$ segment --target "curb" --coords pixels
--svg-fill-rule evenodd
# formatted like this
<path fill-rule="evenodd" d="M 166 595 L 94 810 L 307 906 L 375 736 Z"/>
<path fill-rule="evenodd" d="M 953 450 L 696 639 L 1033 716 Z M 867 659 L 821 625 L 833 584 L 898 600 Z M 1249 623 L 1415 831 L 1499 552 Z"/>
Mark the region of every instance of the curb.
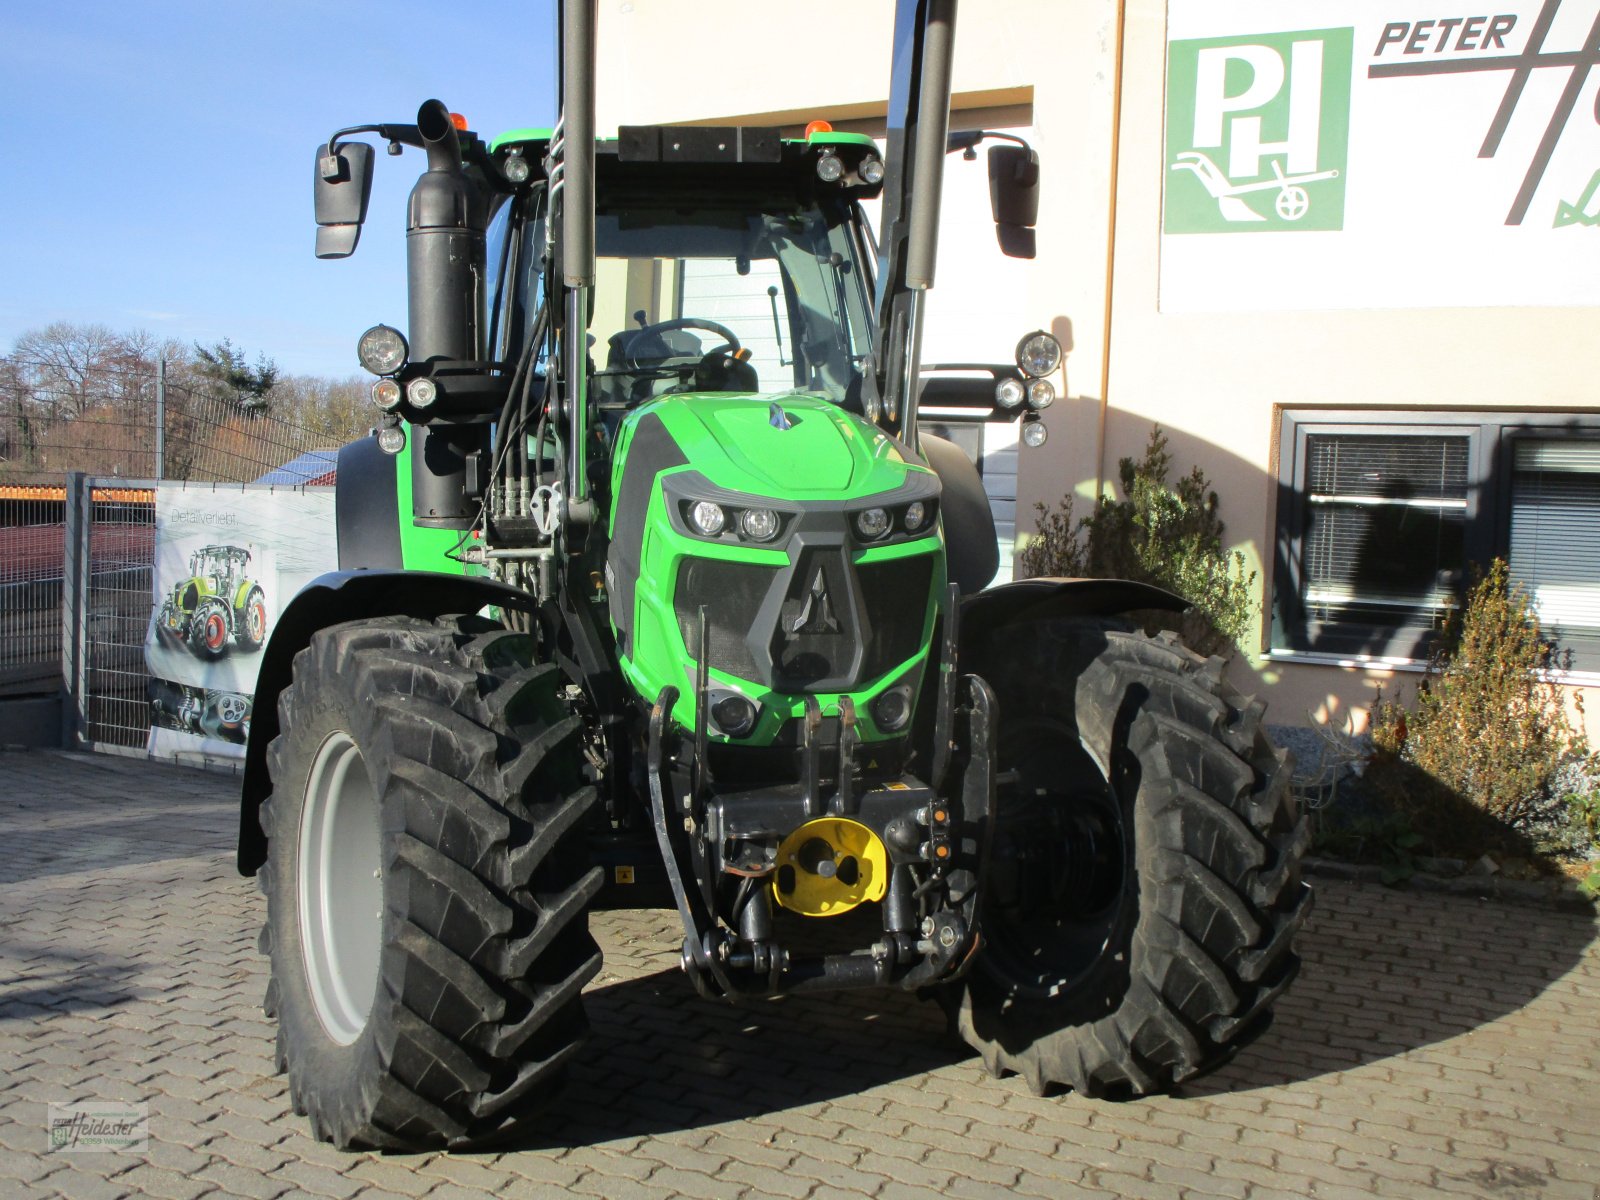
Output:
<path fill-rule="evenodd" d="M 1598 902 L 1585 896 L 1572 882 L 1552 880 L 1510 880 L 1489 876 L 1467 876 L 1450 878 L 1418 872 L 1398 884 L 1383 884 L 1381 867 L 1307 856 L 1303 861 L 1303 869 L 1309 875 L 1388 887 L 1394 890 L 1430 892 L 1504 902 L 1596 916 Z"/>

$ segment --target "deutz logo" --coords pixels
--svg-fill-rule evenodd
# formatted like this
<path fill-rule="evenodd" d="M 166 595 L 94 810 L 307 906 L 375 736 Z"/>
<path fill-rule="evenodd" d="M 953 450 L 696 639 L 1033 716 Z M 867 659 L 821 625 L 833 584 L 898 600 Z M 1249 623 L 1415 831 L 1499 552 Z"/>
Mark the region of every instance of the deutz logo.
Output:
<path fill-rule="evenodd" d="M 1166 233 L 1202 233 L 1280 230 L 1339 230 L 1343 223 L 1353 31 L 1347 28 L 1171 42 L 1169 49 L 1166 160 L 1168 165 L 1164 223 Z"/>
<path fill-rule="evenodd" d="M 840 630 L 833 612 L 827 587 L 824 567 L 818 565 L 802 610 L 794 619 L 788 632 L 792 635 L 813 634 L 837 634 Z"/>

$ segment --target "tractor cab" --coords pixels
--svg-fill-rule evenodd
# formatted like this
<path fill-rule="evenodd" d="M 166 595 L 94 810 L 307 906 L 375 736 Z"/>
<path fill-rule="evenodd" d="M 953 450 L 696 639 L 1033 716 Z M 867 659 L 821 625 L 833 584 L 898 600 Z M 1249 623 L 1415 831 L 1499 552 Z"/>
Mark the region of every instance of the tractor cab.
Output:
<path fill-rule="evenodd" d="M 628 128 L 597 147 L 596 282 L 587 329 L 592 394 L 601 424 L 614 434 L 621 412 L 665 394 L 734 393 L 755 397 L 807 392 L 865 413 L 872 347 L 871 252 L 858 202 L 879 194 L 883 164 L 870 137 L 818 132 L 803 140 L 781 139 L 774 131 Z M 502 198 L 488 224 L 489 342 L 497 359 L 514 360 L 521 350 L 541 294 L 545 231 L 546 191 L 537 184 L 526 194 Z M 490 155 L 503 173 L 549 152 L 548 137 L 521 132 L 495 140 Z"/>

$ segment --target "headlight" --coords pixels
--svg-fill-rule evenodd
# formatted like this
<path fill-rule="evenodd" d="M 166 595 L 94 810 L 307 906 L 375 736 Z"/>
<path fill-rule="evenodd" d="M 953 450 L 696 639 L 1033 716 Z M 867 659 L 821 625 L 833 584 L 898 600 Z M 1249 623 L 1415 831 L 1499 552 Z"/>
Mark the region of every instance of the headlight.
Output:
<path fill-rule="evenodd" d="M 1059 366 L 1063 351 L 1058 340 L 1049 333 L 1039 331 L 1028 335 L 1019 342 L 1016 352 L 1016 363 L 1026 374 L 1036 377 L 1050 374 Z"/>
<path fill-rule="evenodd" d="M 754 728 L 758 714 L 756 707 L 750 699 L 738 694 L 729 694 L 716 701 L 712 706 L 711 715 L 719 729 L 728 736 L 739 738 L 747 736 Z"/>
<path fill-rule="evenodd" d="M 381 450 L 385 453 L 391 455 L 399 455 L 406 445 L 406 436 L 403 428 L 398 425 L 390 425 L 379 430 L 377 440 Z"/>
<path fill-rule="evenodd" d="M 908 532 L 915 532 L 924 526 L 927 516 L 927 506 L 921 501 L 914 501 L 905 509 L 904 520 L 905 527 Z"/>
<path fill-rule="evenodd" d="M 721 533 L 726 525 L 726 514 L 718 504 L 708 501 L 697 501 L 689 508 L 689 521 L 693 528 L 703 536 L 714 537 Z"/>
<path fill-rule="evenodd" d="M 406 388 L 406 396 L 412 406 L 421 409 L 432 405 L 437 397 L 437 387 L 432 379 L 425 377 L 419 377 L 411 381 Z"/>
<path fill-rule="evenodd" d="M 890 528 L 890 518 L 886 509 L 877 507 L 864 510 L 856 514 L 854 521 L 857 533 L 865 540 L 877 540 L 886 535 Z"/>
<path fill-rule="evenodd" d="M 995 392 L 995 399 L 997 404 L 1006 409 L 1014 409 L 1020 406 L 1026 398 L 1026 388 L 1022 382 L 1014 378 L 1006 378 L 997 385 Z"/>
<path fill-rule="evenodd" d="M 1044 444 L 1047 439 L 1047 431 L 1045 425 L 1035 418 L 1024 423 L 1021 430 L 1021 438 L 1025 445 L 1032 447 L 1037 447 Z"/>
<path fill-rule="evenodd" d="M 740 515 L 740 528 L 744 536 L 756 541 L 769 541 L 776 537 L 780 528 L 780 522 L 777 513 L 771 509 L 748 509 Z"/>
<path fill-rule="evenodd" d="M 1028 388 L 1028 403 L 1034 410 L 1041 410 L 1050 406 L 1057 399 L 1054 387 L 1050 380 L 1043 378 L 1038 378 L 1030 381 Z"/>
<path fill-rule="evenodd" d="M 900 730 L 908 723 L 912 710 L 909 686 L 898 686 L 885 691 L 872 704 L 874 720 L 884 732 L 894 732 Z"/>
<path fill-rule="evenodd" d="M 372 374 L 383 376 L 393 374 L 405 364 L 408 354 L 408 348 L 405 338 L 398 330 L 380 324 L 369 329 L 359 338 L 357 352 L 360 365 Z"/>

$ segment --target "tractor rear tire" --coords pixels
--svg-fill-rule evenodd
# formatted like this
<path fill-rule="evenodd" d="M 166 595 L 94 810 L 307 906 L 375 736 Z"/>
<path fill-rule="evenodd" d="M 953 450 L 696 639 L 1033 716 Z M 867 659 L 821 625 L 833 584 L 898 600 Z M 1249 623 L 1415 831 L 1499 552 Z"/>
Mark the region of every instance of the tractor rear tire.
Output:
<path fill-rule="evenodd" d="M 269 909 L 260 944 L 272 961 L 265 1010 L 278 1020 L 276 1065 L 288 1073 L 292 1106 L 308 1117 L 315 1136 L 344 1148 L 402 1150 L 473 1145 L 500 1133 L 557 1092 L 588 1027 L 579 993 L 600 969 L 601 955 L 587 929 L 587 908 L 601 884 L 601 871 L 588 868 L 582 827 L 598 796 L 579 776 L 581 723 L 560 698 L 565 680 L 554 666 L 535 662 L 533 639 L 478 617 L 419 620 L 395 616 L 347 623 L 321 630 L 295 659 L 293 682 L 280 696 L 281 733 L 268 748 L 274 791 L 260 812 L 269 856 L 257 875 Z"/>
<path fill-rule="evenodd" d="M 257 586 L 251 588 L 244 603 L 235 614 L 239 645 L 246 650 L 259 650 L 266 641 L 266 614 L 263 589 Z"/>
<path fill-rule="evenodd" d="M 1088 1096 L 1118 1099 L 1160 1091 L 1223 1062 L 1270 1023 L 1272 1004 L 1298 972 L 1292 941 L 1309 913 L 1311 896 L 1298 871 L 1310 835 L 1290 789 L 1290 764 L 1262 732 L 1263 705 L 1242 697 L 1225 681 L 1220 659 L 1201 659 L 1168 634 L 1153 639 L 1103 620 L 1059 620 L 1026 627 L 1027 656 L 1016 655 L 1017 629 L 974 647 L 973 667 L 993 685 L 999 700 L 998 768 L 1017 775 L 999 788 L 999 813 L 980 917 L 982 946 L 969 974 L 942 994 L 955 1027 L 995 1075 L 1014 1071 L 1038 1093 L 1065 1086 Z"/>

